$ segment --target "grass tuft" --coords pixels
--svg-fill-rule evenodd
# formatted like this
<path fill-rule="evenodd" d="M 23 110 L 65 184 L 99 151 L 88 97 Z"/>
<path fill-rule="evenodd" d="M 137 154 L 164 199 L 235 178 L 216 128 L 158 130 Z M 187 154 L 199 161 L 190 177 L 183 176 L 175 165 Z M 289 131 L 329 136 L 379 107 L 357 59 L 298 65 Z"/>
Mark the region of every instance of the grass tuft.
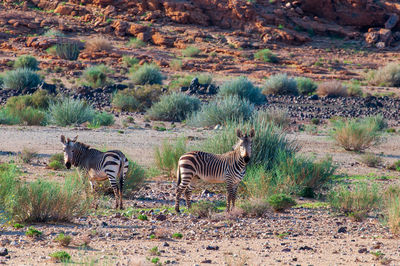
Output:
<path fill-rule="evenodd" d="M 82 75 L 82 83 L 91 87 L 94 88 L 104 87 L 104 86 L 108 85 L 108 76 L 111 72 L 111 71 L 107 66 L 103 65 L 96 65 L 98 66 L 93 66 L 86 69 L 85 70 Z"/>
<path fill-rule="evenodd" d="M 201 52 L 202 51 L 198 48 L 193 46 L 189 46 L 182 51 L 182 55 L 186 57 L 194 57 L 198 56 Z"/>
<path fill-rule="evenodd" d="M 170 141 L 166 140 L 163 141 L 160 147 L 156 147 L 154 155 L 157 168 L 163 172 L 175 177 L 176 175 L 178 159 L 187 151 L 186 142 L 186 138 L 178 138 L 175 143 L 171 143 Z"/>
<path fill-rule="evenodd" d="M 347 97 L 348 95 L 347 87 L 345 86 L 339 81 L 333 80 L 335 81 L 329 81 L 319 84 L 317 91 L 318 96 L 329 97 Z"/>
<path fill-rule="evenodd" d="M 383 67 L 378 69 L 379 70 L 373 70 L 368 73 L 367 79 L 369 83 L 369 84 L 379 86 L 381 86 L 400 87 L 400 63 L 396 63 L 392 62 L 394 63 L 390 63 Z"/>
<path fill-rule="evenodd" d="M 88 121 L 92 121 L 95 115 L 95 110 L 84 102 L 80 100 L 76 100 L 71 98 L 65 98 L 59 101 L 51 103 L 49 107 L 49 113 L 50 121 L 55 124 L 61 126 L 78 125 Z"/>
<path fill-rule="evenodd" d="M 135 85 L 142 85 L 151 84 L 149 85 L 156 84 L 162 84 L 162 82 L 164 78 L 160 71 L 158 66 L 153 64 L 145 64 L 140 67 L 132 74 L 131 79 Z"/>
<path fill-rule="evenodd" d="M 270 77 L 269 78 L 264 85 L 263 94 L 287 95 L 297 95 L 298 93 L 297 84 L 295 79 L 287 76 L 287 74 L 278 74 Z"/>
<path fill-rule="evenodd" d="M 285 194 L 277 194 L 270 196 L 267 200 L 268 204 L 272 207 L 274 211 L 280 212 L 290 208 L 296 205 L 296 201 L 289 196 Z"/>
<path fill-rule="evenodd" d="M 254 86 L 250 80 L 243 76 L 234 79 L 226 82 L 222 85 L 218 94 L 223 97 L 230 96 L 237 96 L 242 99 L 246 99 L 250 102 L 256 104 L 260 104 L 265 102 L 265 96 L 262 94 L 260 89 Z"/>
<path fill-rule="evenodd" d="M 313 94 L 316 90 L 318 86 L 317 85 L 312 79 L 304 77 L 296 77 L 295 80 L 297 84 L 297 88 L 299 93 L 303 95 L 309 95 Z"/>
<path fill-rule="evenodd" d="M 6 89 L 22 90 L 26 88 L 29 88 L 27 89 L 33 88 L 37 86 L 41 83 L 41 79 L 40 77 L 37 73 L 32 70 L 28 68 L 18 68 L 18 69 L 11 71 L 7 72 L 4 76 L 4 81 L 3 88 Z"/>
<path fill-rule="evenodd" d="M 35 71 L 39 69 L 38 66 L 38 62 L 36 58 L 30 55 L 20 55 L 14 62 L 14 68 L 22 68 L 29 69 L 33 71 Z"/>
<path fill-rule="evenodd" d="M 272 52 L 271 50 L 267 49 L 262 49 L 254 54 L 254 58 L 261 61 L 266 62 L 273 63 L 277 63 L 279 62 L 279 58 L 273 53 Z"/>

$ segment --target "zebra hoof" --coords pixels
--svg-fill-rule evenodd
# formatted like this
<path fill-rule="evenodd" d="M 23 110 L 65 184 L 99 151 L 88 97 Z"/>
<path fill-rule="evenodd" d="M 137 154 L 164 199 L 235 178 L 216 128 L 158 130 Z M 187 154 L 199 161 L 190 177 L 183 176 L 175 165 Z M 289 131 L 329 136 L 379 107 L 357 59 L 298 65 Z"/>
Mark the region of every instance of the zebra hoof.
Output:
<path fill-rule="evenodd" d="M 180 210 L 176 208 L 176 210 L 175 208 L 176 213 L 180 214 Z"/>

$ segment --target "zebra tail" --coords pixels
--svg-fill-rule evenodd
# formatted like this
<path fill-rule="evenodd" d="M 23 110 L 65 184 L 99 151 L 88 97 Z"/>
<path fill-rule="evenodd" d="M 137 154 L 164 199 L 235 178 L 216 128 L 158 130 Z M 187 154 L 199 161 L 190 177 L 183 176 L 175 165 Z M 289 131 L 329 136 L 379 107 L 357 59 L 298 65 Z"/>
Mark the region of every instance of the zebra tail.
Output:
<path fill-rule="evenodd" d="M 177 177 L 177 186 L 179 186 L 181 182 L 181 174 L 179 164 L 178 162 Z"/>
<path fill-rule="evenodd" d="M 121 161 L 121 164 L 119 170 L 118 175 L 120 186 L 120 190 L 122 190 L 122 188 L 124 180 L 123 179 L 124 177 L 123 172 L 124 174 L 125 161 L 125 157 L 123 157 Z"/>

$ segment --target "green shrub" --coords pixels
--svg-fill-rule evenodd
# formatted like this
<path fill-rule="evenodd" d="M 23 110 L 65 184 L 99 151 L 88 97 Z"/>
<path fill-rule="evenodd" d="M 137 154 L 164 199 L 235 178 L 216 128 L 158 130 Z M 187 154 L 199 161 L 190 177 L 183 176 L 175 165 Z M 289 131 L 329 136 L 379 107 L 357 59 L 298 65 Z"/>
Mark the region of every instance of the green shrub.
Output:
<path fill-rule="evenodd" d="M 94 109 L 81 100 L 77 100 L 70 98 L 65 98 L 59 101 L 51 103 L 49 107 L 49 113 L 50 121 L 55 124 L 61 126 L 77 125 L 89 121 L 93 120 L 95 113 Z"/>
<path fill-rule="evenodd" d="M 57 153 L 52 155 L 49 160 L 49 167 L 54 170 L 64 169 L 65 168 L 64 163 L 64 157 L 63 153 Z"/>
<path fill-rule="evenodd" d="M 28 55 L 22 55 L 17 58 L 14 63 L 14 68 L 20 68 L 29 69 L 33 71 L 35 71 L 39 69 L 38 66 L 38 62 L 35 57 Z"/>
<path fill-rule="evenodd" d="M 18 68 L 18 69 L 11 71 L 7 72 L 4 77 L 4 83 L 3 88 L 8 89 L 21 90 L 27 88 L 33 88 L 39 85 L 41 82 L 40 76 L 37 73 L 30 69 L 24 68 Z"/>
<path fill-rule="evenodd" d="M 291 122 L 289 114 L 287 110 L 281 109 L 268 109 L 266 110 L 261 110 L 256 112 L 254 120 L 259 121 L 263 121 L 263 120 L 267 122 L 272 123 L 277 126 L 283 129 L 288 129 Z"/>
<path fill-rule="evenodd" d="M 58 57 L 62 59 L 69 60 L 77 60 L 79 56 L 80 52 L 80 50 L 77 44 L 75 43 L 71 43 L 65 42 L 67 43 L 61 43 L 56 45 L 55 52 Z"/>
<path fill-rule="evenodd" d="M 317 90 L 317 94 L 320 96 L 327 97 L 344 97 L 348 96 L 348 94 L 347 87 L 343 85 L 340 81 L 332 80 L 334 81 L 329 81 L 320 83 Z"/>
<path fill-rule="evenodd" d="M 211 215 L 217 211 L 217 207 L 212 202 L 204 200 L 201 200 L 197 202 L 192 204 L 191 209 L 189 209 L 189 212 L 196 217 L 207 218 L 211 217 Z"/>
<path fill-rule="evenodd" d="M 209 74 L 205 73 L 202 73 L 195 76 L 197 77 L 200 84 L 204 85 L 208 85 L 212 84 L 213 80 L 213 76 Z"/>
<path fill-rule="evenodd" d="M 143 111 L 151 107 L 154 103 L 159 101 L 161 96 L 163 93 L 161 85 L 157 84 L 151 85 L 136 86 L 132 89 L 126 89 L 117 93 L 114 98 L 119 97 L 113 102 L 114 108 L 127 111 Z"/>
<path fill-rule="evenodd" d="M 183 234 L 179 233 L 174 233 L 173 235 L 172 233 L 172 238 L 179 239 L 183 238 Z"/>
<path fill-rule="evenodd" d="M 37 153 L 35 150 L 31 149 L 25 147 L 19 154 L 20 159 L 25 163 L 29 163 L 31 162 L 33 158 L 37 157 L 38 154 Z"/>
<path fill-rule="evenodd" d="M 189 57 L 194 57 L 198 56 L 201 52 L 202 51 L 198 48 L 193 46 L 189 46 L 183 50 L 182 53 L 184 56 Z"/>
<path fill-rule="evenodd" d="M 390 63 L 383 67 L 369 72 L 367 78 L 369 84 L 373 85 L 384 86 L 399 87 L 400 85 L 400 64 L 396 63 L 392 62 L 394 63 Z"/>
<path fill-rule="evenodd" d="M 25 233 L 26 236 L 31 237 L 37 237 L 43 234 L 42 233 L 42 232 L 38 230 L 32 226 L 30 226 Z"/>
<path fill-rule="evenodd" d="M 169 64 L 170 68 L 173 70 L 177 71 L 182 70 L 182 66 L 183 66 L 182 60 L 178 59 L 173 59 Z"/>
<path fill-rule="evenodd" d="M 289 95 L 287 94 L 297 95 L 298 93 L 297 85 L 296 80 L 292 78 L 287 76 L 287 74 L 278 74 L 270 77 L 269 78 L 264 85 L 263 94 Z"/>
<path fill-rule="evenodd" d="M 209 103 L 202 106 L 201 110 L 194 114 L 190 119 L 189 124 L 198 127 L 207 127 L 214 126 L 220 124 L 224 124 L 229 121 L 234 120 L 241 120 L 239 119 L 248 120 L 252 116 L 254 109 L 254 105 L 247 100 L 243 100 L 236 96 L 228 96 L 224 98 L 217 98 Z"/>
<path fill-rule="evenodd" d="M 246 99 L 252 103 L 256 104 L 260 104 L 265 102 L 265 96 L 261 92 L 261 90 L 253 85 L 251 81 L 249 81 L 246 77 L 242 76 L 240 77 L 226 82 L 222 85 L 218 94 L 224 97 L 227 96 L 237 96 L 242 99 Z"/>
<path fill-rule="evenodd" d="M 303 95 L 309 95 L 313 94 L 316 90 L 318 86 L 317 85 L 312 79 L 304 77 L 296 77 L 295 80 L 297 84 L 297 88 L 299 93 Z"/>
<path fill-rule="evenodd" d="M 103 111 L 104 112 L 96 112 L 93 118 L 90 123 L 94 125 L 103 126 L 110 126 L 114 124 L 115 120 L 113 115 Z"/>
<path fill-rule="evenodd" d="M 334 131 L 331 133 L 336 142 L 346 150 L 351 151 L 363 151 L 374 145 L 378 144 L 380 141 L 380 137 L 379 133 L 370 123 L 365 120 L 350 119 L 345 121 L 343 120 L 338 120 L 334 122 Z"/>
<path fill-rule="evenodd" d="M 94 88 L 103 87 L 107 85 L 108 84 L 108 80 L 107 75 L 112 72 L 111 71 L 107 66 L 103 65 L 96 65 L 98 66 L 93 66 L 86 69 L 85 70 L 82 75 L 83 84 Z"/>
<path fill-rule="evenodd" d="M 387 120 L 380 114 L 379 114 L 375 116 L 371 116 L 364 118 L 365 123 L 375 131 L 381 131 L 387 128 L 388 126 Z"/>
<path fill-rule="evenodd" d="M 369 212 L 376 209 L 380 207 L 381 199 L 378 188 L 375 184 L 371 186 L 365 183 L 356 183 L 350 190 L 348 186 L 340 186 L 335 189 L 328 194 L 328 200 L 332 209 L 335 211 L 341 212 L 348 215 L 350 214 L 357 217 L 361 218 Z"/>
<path fill-rule="evenodd" d="M 21 229 L 24 228 L 24 225 L 19 223 L 14 223 L 13 226 L 13 228 L 17 229 Z"/>
<path fill-rule="evenodd" d="M 271 209 L 270 208 L 266 200 L 261 198 L 249 198 L 251 199 L 247 199 L 240 203 L 240 207 L 243 211 L 243 212 L 246 216 L 255 217 L 261 217 L 267 212 Z"/>
<path fill-rule="evenodd" d="M 149 250 L 149 253 L 154 256 L 158 255 L 158 257 L 161 253 L 159 251 L 157 246 L 154 247 Z"/>
<path fill-rule="evenodd" d="M 137 163 L 133 161 L 129 160 L 129 169 L 127 174 L 125 178 L 125 185 L 124 185 L 126 193 L 131 193 L 139 189 L 145 180 L 146 178 L 145 170 Z"/>
<path fill-rule="evenodd" d="M 143 214 L 139 215 L 138 214 L 138 219 L 143 221 L 147 221 L 148 219 L 149 218 L 145 215 L 141 215 Z"/>
<path fill-rule="evenodd" d="M 142 85 L 151 84 L 149 85 L 156 84 L 162 84 L 162 82 L 164 78 L 159 69 L 159 67 L 153 64 L 144 64 L 139 68 L 132 74 L 131 79 L 135 85 Z"/>
<path fill-rule="evenodd" d="M 174 144 L 169 141 L 165 140 L 162 142 L 161 147 L 156 147 L 154 155 L 157 168 L 163 172 L 168 174 L 174 177 L 176 176 L 177 166 L 179 158 L 187 151 L 186 142 L 186 138 L 178 138 Z"/>
<path fill-rule="evenodd" d="M 126 67 L 133 67 L 133 66 L 138 64 L 139 63 L 139 59 L 135 58 L 136 57 L 123 56 L 122 59 L 122 61 Z"/>
<path fill-rule="evenodd" d="M 382 159 L 381 157 L 376 155 L 372 153 L 366 153 L 362 155 L 360 159 L 361 162 L 369 167 L 374 167 L 374 168 L 378 166 L 382 163 Z"/>
<path fill-rule="evenodd" d="M 62 233 L 61 233 L 59 234 L 58 234 L 54 240 L 54 241 L 59 243 L 62 246 L 67 247 L 70 243 L 72 239 L 72 237 L 68 235 L 66 235 Z"/>
<path fill-rule="evenodd" d="M 254 58 L 258 60 L 260 60 L 264 62 L 275 63 L 279 62 L 279 58 L 273 53 L 272 52 L 271 50 L 267 49 L 262 49 L 254 54 Z"/>
<path fill-rule="evenodd" d="M 112 107 L 120 111 L 127 111 L 132 112 L 137 110 L 139 106 L 139 103 L 134 96 L 130 95 L 124 91 L 119 91 L 113 96 L 112 103 Z"/>
<path fill-rule="evenodd" d="M 292 206 L 296 205 L 296 201 L 289 196 L 288 196 L 285 194 L 277 194 L 270 196 L 267 200 L 269 205 L 276 211 L 283 211 L 287 209 L 292 207 Z"/>
<path fill-rule="evenodd" d="M 67 252 L 63 251 L 56 251 L 58 252 L 51 253 L 49 256 L 55 260 L 57 262 L 69 262 L 71 258 L 71 257 Z"/>
<path fill-rule="evenodd" d="M 20 123 L 20 119 L 17 117 L 11 114 L 9 110 L 6 108 L 1 108 L 0 111 L 0 124 L 5 125 L 13 125 L 18 124 Z"/>
<path fill-rule="evenodd" d="M 194 97 L 181 93 L 174 93 L 170 94 L 161 96 L 160 101 L 156 103 L 149 109 L 147 113 L 150 119 L 156 120 L 169 121 L 181 121 L 185 119 L 194 112 L 200 108 L 200 101 L 198 98 Z"/>
<path fill-rule="evenodd" d="M 147 45 L 146 44 L 146 43 L 141 40 L 142 39 L 134 38 L 130 38 L 129 43 L 128 41 L 128 46 L 134 48 L 141 48 Z"/>
<path fill-rule="evenodd" d="M 52 161 L 50 162 L 49 162 L 48 166 L 50 169 L 57 170 L 65 169 L 65 168 L 64 164 L 58 161 Z"/>
<path fill-rule="evenodd" d="M 50 37 L 65 37 L 65 34 L 64 34 L 58 30 L 54 29 L 50 29 L 44 33 L 43 36 Z"/>
<path fill-rule="evenodd" d="M 349 84 L 347 88 L 347 92 L 348 96 L 353 97 L 361 97 L 363 96 L 363 92 L 359 84 Z"/>
<path fill-rule="evenodd" d="M 319 125 L 321 123 L 320 119 L 316 118 L 312 118 L 311 120 L 311 124 L 315 125 Z"/>

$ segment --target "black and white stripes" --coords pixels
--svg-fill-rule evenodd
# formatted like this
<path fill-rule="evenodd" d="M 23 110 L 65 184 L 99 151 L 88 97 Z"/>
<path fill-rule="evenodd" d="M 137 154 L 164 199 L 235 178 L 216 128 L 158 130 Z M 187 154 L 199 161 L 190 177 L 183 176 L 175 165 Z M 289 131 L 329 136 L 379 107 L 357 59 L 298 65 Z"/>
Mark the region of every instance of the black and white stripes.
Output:
<path fill-rule="evenodd" d="M 198 151 L 189 152 L 181 156 L 178 162 L 177 179 L 178 177 L 176 196 L 175 210 L 179 212 L 179 203 L 182 192 L 184 193 L 188 209 L 191 205 L 190 202 L 191 194 L 195 186 L 196 180 L 201 179 L 210 183 L 226 183 L 227 189 L 227 210 L 228 212 L 234 207 L 235 203 L 237 189 L 240 182 L 244 177 L 246 170 L 246 166 L 250 160 L 251 152 L 252 139 L 254 136 L 254 129 L 252 129 L 249 134 L 244 134 L 239 130 L 237 130 L 237 134 L 239 141 L 235 146 L 233 151 L 222 154 L 214 154 Z"/>
<path fill-rule="evenodd" d="M 89 146 L 76 141 L 77 137 L 76 136 L 73 140 L 67 139 L 62 135 L 61 140 L 64 150 L 64 158 L 65 164 L 68 169 L 73 165 L 82 169 L 88 173 L 90 183 L 93 190 L 93 181 L 103 181 L 107 179 L 109 180 L 116 199 L 115 208 L 123 209 L 122 197 L 124 182 L 129 166 L 129 162 L 123 153 L 118 150 L 113 150 L 105 152 L 90 148 Z"/>

